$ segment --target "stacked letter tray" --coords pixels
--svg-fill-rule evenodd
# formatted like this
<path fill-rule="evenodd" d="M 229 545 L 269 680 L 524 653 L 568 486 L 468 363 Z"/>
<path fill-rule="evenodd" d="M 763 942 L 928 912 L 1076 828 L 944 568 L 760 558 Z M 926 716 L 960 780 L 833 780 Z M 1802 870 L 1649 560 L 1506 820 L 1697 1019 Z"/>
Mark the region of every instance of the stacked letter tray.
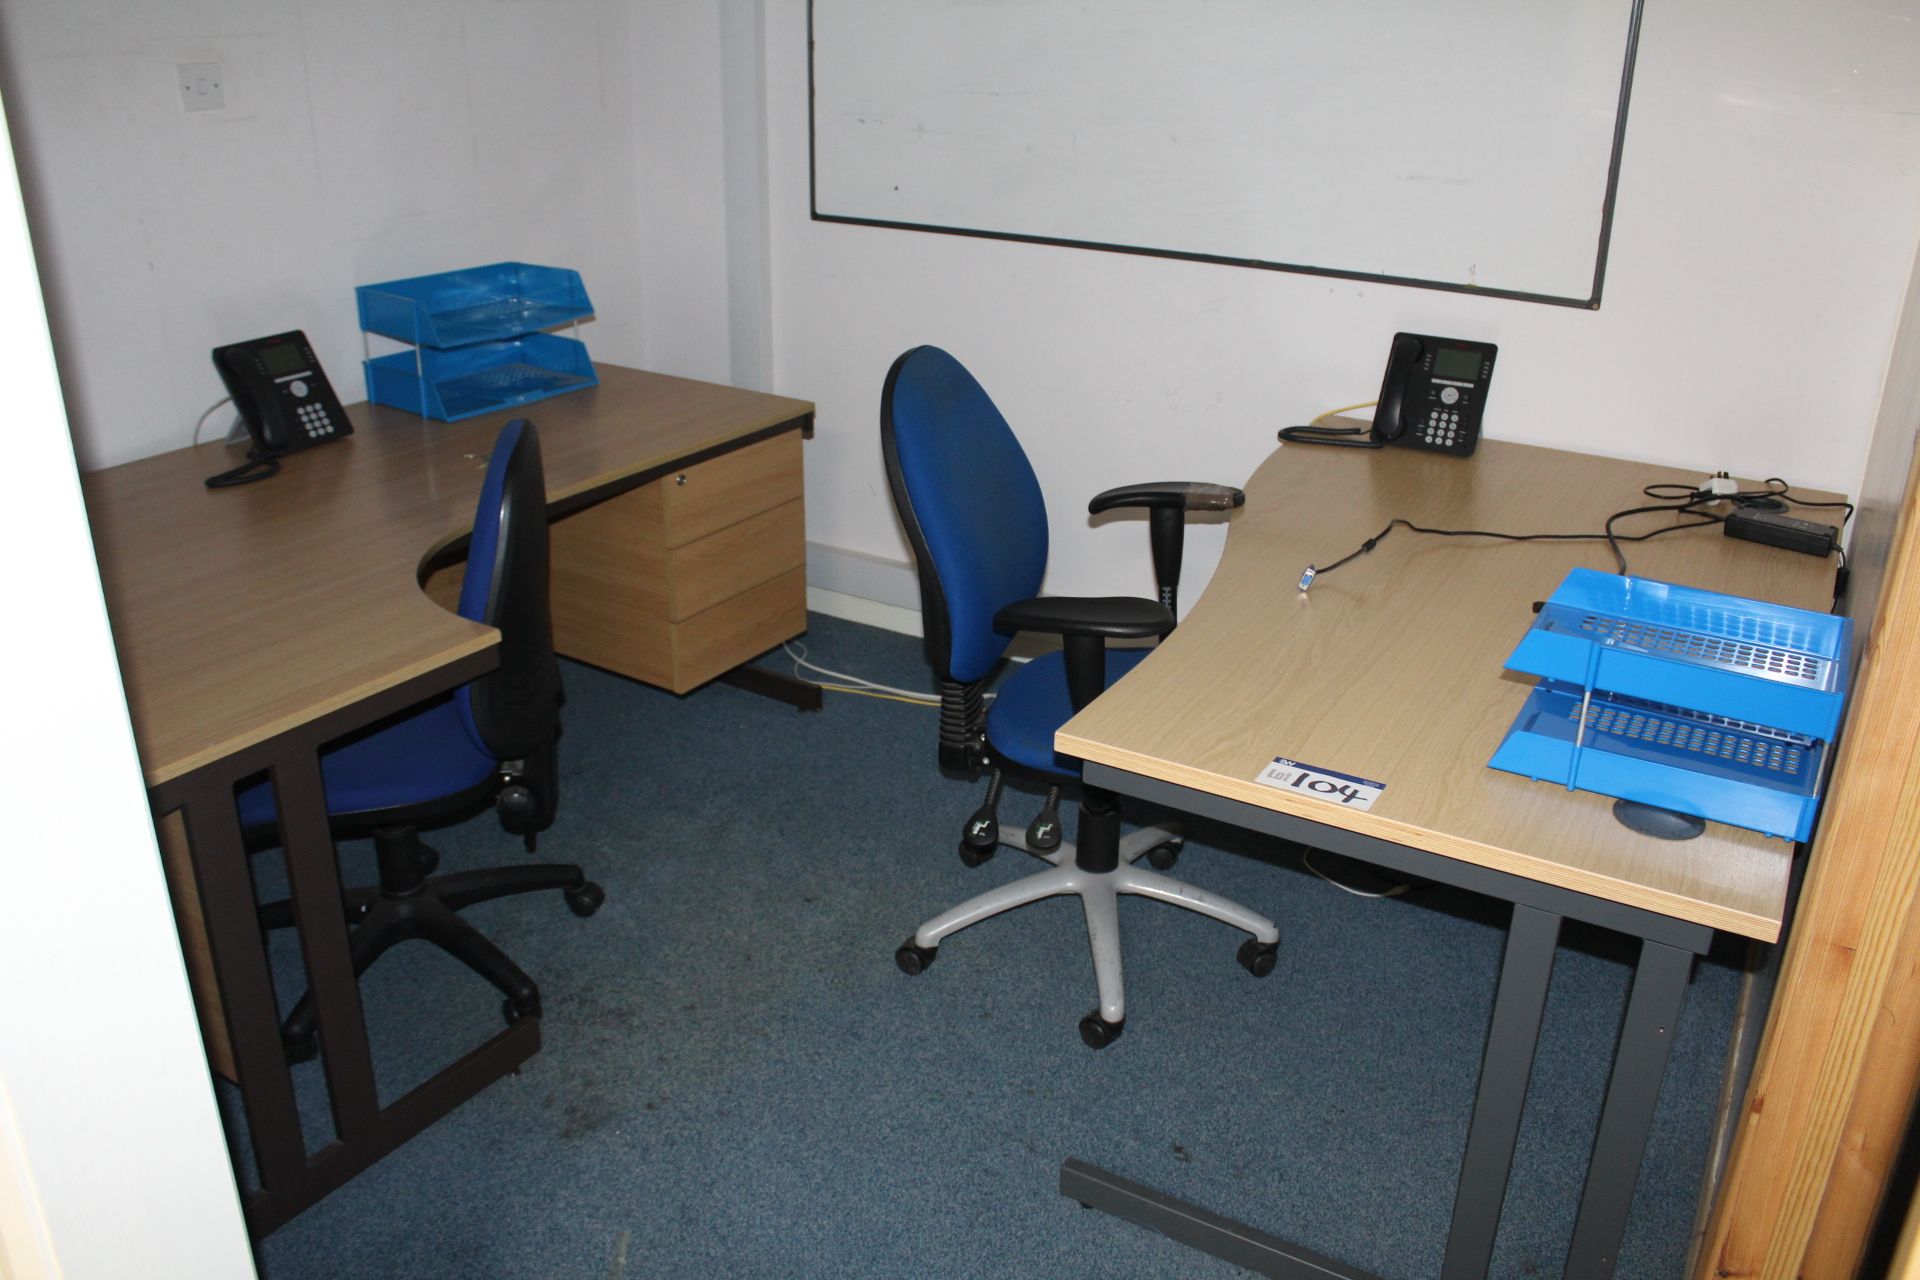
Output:
<path fill-rule="evenodd" d="M 1825 753 L 1838 726 L 1850 675 L 1850 619 L 1643 579 L 1575 569 L 1550 596 L 1506 666 L 1541 679 L 1489 764 L 1494 768 L 1797 840 L 1808 838 L 1817 808 Z"/>
<path fill-rule="evenodd" d="M 357 287 L 356 294 L 362 329 L 418 346 L 448 349 L 485 341 L 500 341 L 574 322 L 592 315 L 594 310 L 577 271 L 515 262 L 502 263 Z"/>
<path fill-rule="evenodd" d="M 369 399 L 374 403 L 393 406 L 433 419 L 450 422 L 596 385 L 599 380 L 583 343 L 557 335 L 536 333 L 511 339 L 481 343 L 450 350 L 422 347 L 369 359 L 365 365 Z"/>
<path fill-rule="evenodd" d="M 369 400 L 440 420 L 452 421 L 597 385 L 598 379 L 584 344 L 577 339 L 578 322 L 594 311 L 577 271 L 515 262 L 503 263 L 358 287 L 356 291 L 362 330 L 412 345 L 411 349 L 376 357 L 368 349 L 364 364 Z M 575 337 L 562 337 L 545 331 L 571 323 Z"/>

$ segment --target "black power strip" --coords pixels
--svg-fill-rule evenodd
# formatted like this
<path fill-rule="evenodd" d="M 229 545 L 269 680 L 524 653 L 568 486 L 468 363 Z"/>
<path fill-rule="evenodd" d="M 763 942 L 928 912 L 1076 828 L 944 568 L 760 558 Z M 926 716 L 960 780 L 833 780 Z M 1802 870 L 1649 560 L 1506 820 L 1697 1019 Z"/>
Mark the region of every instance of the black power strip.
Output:
<path fill-rule="evenodd" d="M 1735 508 L 1726 516 L 1723 528 L 1727 536 L 1822 557 L 1832 554 L 1838 545 L 1839 532 L 1835 527 L 1789 516 L 1779 512 L 1746 508 Z"/>

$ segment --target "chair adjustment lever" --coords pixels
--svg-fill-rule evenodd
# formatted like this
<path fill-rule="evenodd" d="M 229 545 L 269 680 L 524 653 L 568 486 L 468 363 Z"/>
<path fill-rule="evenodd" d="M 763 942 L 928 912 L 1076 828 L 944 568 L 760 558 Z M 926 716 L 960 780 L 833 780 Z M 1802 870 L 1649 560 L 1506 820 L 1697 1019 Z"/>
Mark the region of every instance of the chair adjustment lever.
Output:
<path fill-rule="evenodd" d="M 997 768 L 990 773 L 987 794 L 983 804 L 967 819 L 959 849 L 961 860 L 970 867 L 977 866 L 992 857 L 1000 842 L 997 812 L 1003 785 L 1002 774 Z"/>
<path fill-rule="evenodd" d="M 1029 825 L 1026 835 L 1027 844 L 1031 851 L 1040 853 L 1049 852 L 1059 847 L 1061 839 L 1058 807 L 1062 789 L 1055 785 L 1049 788 L 1042 810 Z"/>

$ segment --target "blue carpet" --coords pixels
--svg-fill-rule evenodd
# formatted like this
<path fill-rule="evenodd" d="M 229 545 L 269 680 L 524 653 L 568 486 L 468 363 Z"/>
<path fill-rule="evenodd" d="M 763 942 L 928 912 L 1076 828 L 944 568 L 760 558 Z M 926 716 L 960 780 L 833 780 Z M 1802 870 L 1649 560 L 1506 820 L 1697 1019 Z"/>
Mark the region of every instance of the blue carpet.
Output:
<path fill-rule="evenodd" d="M 1392 1279 L 1437 1274 L 1505 930 L 1497 903 L 1431 887 L 1398 899 L 1359 900 L 1304 871 L 1299 848 L 1197 825 L 1175 874 L 1268 913 L 1283 930 L 1278 969 L 1260 981 L 1233 962 L 1241 933 L 1160 903 L 1122 902 L 1129 1025 L 1114 1047 L 1088 1052 L 1074 1025 L 1095 998 L 1078 904 L 1044 901 L 954 936 L 925 975 L 900 974 L 891 952 L 923 918 L 1039 864 L 1012 850 L 971 871 L 953 854 L 959 829 L 982 789 L 937 773 L 934 711 L 838 694 L 810 715 L 719 685 L 679 698 L 568 663 L 561 814 L 539 856 L 582 863 L 608 894 L 596 917 L 576 920 L 555 893 L 482 904 L 467 914 L 542 984 L 544 1049 L 526 1065 L 261 1243 L 268 1280 L 357 1277 L 1216 1277 L 1244 1272 L 1058 1196 L 1058 1163 L 1071 1154 Z M 1569 925 L 1555 975 L 1493 1270 L 1500 1277 L 1559 1275 L 1630 973 L 1623 940 Z M 1697 964 L 1617 1274 L 1677 1278 L 1683 1269 L 1737 988 L 1738 969 L 1717 955 Z M 392 1101 L 500 1025 L 493 989 L 433 949 L 412 943 L 383 957 L 363 982 L 382 1099 Z M 930 684 L 918 641 L 816 615 L 806 643 L 820 664 L 915 688 Z M 446 870 L 523 860 L 518 843 L 485 819 L 434 836 Z M 311 1142 L 329 1136 L 317 1063 L 295 1068 Z M 277 933 L 272 944 L 287 998 L 301 989 L 293 940 Z M 349 845 L 342 860 L 350 884 L 372 880 L 370 850 Z M 1023 825 L 1038 804 L 1011 791 L 1002 818 Z M 277 854 L 257 860 L 262 894 L 274 892 Z"/>

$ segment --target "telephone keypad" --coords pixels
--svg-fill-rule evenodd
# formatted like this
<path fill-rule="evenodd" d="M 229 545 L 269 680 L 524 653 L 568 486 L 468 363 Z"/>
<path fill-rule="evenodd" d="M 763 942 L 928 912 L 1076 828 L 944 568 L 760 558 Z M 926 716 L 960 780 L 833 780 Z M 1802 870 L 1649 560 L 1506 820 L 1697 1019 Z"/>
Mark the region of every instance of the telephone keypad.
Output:
<path fill-rule="evenodd" d="M 308 437 L 316 439 L 332 434 L 333 426 L 331 419 L 323 407 L 317 404 L 297 405 L 297 414 L 301 425 Z"/>
<path fill-rule="evenodd" d="M 1460 438 L 1460 414 L 1457 408 L 1452 409 L 1435 407 L 1429 410 L 1428 418 L 1421 435 L 1423 442 L 1437 448 L 1453 448 Z M 1459 399 L 1457 391 L 1452 399 L 1456 404 Z M 1445 391 L 1454 391 L 1452 387 Z"/>

